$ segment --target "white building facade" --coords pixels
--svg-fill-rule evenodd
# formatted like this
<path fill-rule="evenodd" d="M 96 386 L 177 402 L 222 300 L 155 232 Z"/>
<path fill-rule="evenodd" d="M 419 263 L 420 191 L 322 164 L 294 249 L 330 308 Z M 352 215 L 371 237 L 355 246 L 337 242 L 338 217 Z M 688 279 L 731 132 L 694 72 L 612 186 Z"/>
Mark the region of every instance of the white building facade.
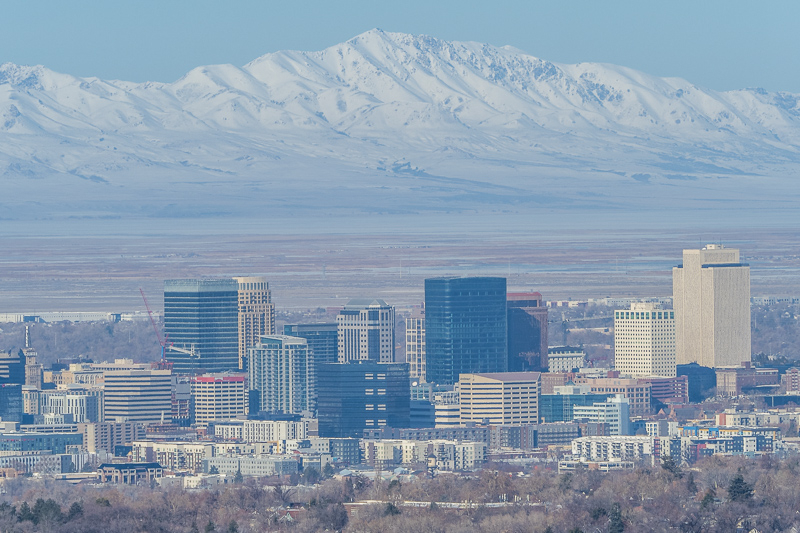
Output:
<path fill-rule="evenodd" d="M 725 248 L 721 245 L 710 244 L 700 250 L 683 250 L 683 264 L 673 268 L 673 301 L 676 323 L 676 355 L 678 364 L 688 364 L 694 362 L 709 368 L 738 366 L 751 360 L 750 283 L 749 265 L 740 262 L 739 250 Z"/>
<path fill-rule="evenodd" d="M 675 325 L 675 311 L 661 309 L 659 304 L 649 303 L 631 304 L 630 310 L 614 311 L 614 330 L 615 368 L 623 375 L 634 377 L 676 377 Z"/>

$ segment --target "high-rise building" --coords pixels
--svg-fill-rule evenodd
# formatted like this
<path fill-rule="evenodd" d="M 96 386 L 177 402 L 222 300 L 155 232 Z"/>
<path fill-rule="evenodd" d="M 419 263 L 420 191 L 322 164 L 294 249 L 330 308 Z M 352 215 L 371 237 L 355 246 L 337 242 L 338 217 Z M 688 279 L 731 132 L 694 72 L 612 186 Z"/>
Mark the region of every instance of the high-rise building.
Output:
<path fill-rule="evenodd" d="M 710 244 L 700 250 L 683 250 L 683 264 L 673 268 L 673 302 L 676 324 L 676 355 L 678 364 L 696 363 L 709 368 L 738 366 L 751 360 L 750 283 L 749 266 L 740 262 L 739 250 L 725 248 L 721 245 Z"/>
<path fill-rule="evenodd" d="M 167 357 L 173 364 L 173 371 L 180 373 L 215 372 L 234 371 L 239 369 L 238 343 L 238 283 L 232 279 L 201 280 L 193 279 L 165 280 L 164 305 L 164 324 L 168 340 L 175 346 L 195 354 L 169 351 Z"/>
<path fill-rule="evenodd" d="M 22 421 L 23 407 L 23 398 L 22 385 L 14 383 L 0 383 L 0 418 L 4 421 Z"/>
<path fill-rule="evenodd" d="M 315 365 L 338 362 L 338 335 L 336 323 L 314 323 L 312 324 L 288 324 L 284 325 L 284 335 L 295 337 L 300 337 L 306 339 L 308 346 L 314 357 Z"/>
<path fill-rule="evenodd" d="M 430 382 L 445 384 L 454 384 L 462 373 L 488 373 L 505 372 L 508 366 L 506 284 L 505 278 L 485 277 L 465 278 L 434 278 L 425 280 L 426 378 Z"/>
<path fill-rule="evenodd" d="M 614 311 L 614 359 L 615 369 L 625 376 L 638 377 L 676 377 L 675 340 L 675 318 L 673 310 L 662 310 L 658 304 L 650 303 L 634 303 L 629 310 Z"/>
<path fill-rule="evenodd" d="M 378 299 L 353 299 L 347 303 L 337 316 L 338 336 L 338 352 L 339 362 L 359 361 L 363 360 L 385 362 L 394 362 L 395 332 L 395 309 L 382 300 Z"/>
<path fill-rule="evenodd" d="M 43 381 L 43 365 L 37 363 L 37 352 L 31 347 L 30 336 L 30 326 L 25 326 L 25 348 L 23 351 L 25 358 L 25 385 L 31 387 L 41 390 Z"/>
<path fill-rule="evenodd" d="M 172 409 L 171 372 L 167 370 L 131 370 L 106 372 L 104 377 L 105 413 L 105 421 L 116 422 L 130 422 L 157 423 L 161 421 L 170 422 Z"/>
<path fill-rule="evenodd" d="M 22 350 L 18 350 L 15 354 L 11 351 L 5 352 L 0 352 L 0 384 L 16 384 L 21 385 L 25 384 L 25 358 Z"/>
<path fill-rule="evenodd" d="M 545 371 L 548 367 L 548 329 L 547 325 L 548 309 L 543 304 L 542 295 L 536 291 L 531 293 L 511 293 L 507 294 L 508 324 L 508 371 L 514 372 L 523 371 Z"/>
<path fill-rule="evenodd" d="M 406 328 L 405 349 L 406 361 L 410 366 L 410 376 L 413 381 L 426 382 L 426 347 L 424 310 L 422 313 L 406 318 Z"/>
<path fill-rule="evenodd" d="M 306 339 L 281 335 L 262 336 L 259 343 L 249 349 L 248 357 L 249 363 L 248 368 L 249 384 L 252 408 L 271 413 L 300 413 L 314 410 L 315 382 L 314 355 L 310 352 Z"/>
<path fill-rule="evenodd" d="M 271 300 L 271 294 L 268 283 L 264 277 L 233 277 L 238 284 L 238 332 L 239 354 L 239 369 L 246 370 L 246 360 L 248 347 L 256 345 L 262 335 L 275 335 L 275 308 Z"/>
<path fill-rule="evenodd" d="M 192 391 L 194 422 L 201 427 L 205 427 L 211 422 L 235 419 L 246 416 L 248 404 L 246 377 L 242 374 L 224 373 L 217 374 L 206 374 L 192 378 Z"/>
<path fill-rule="evenodd" d="M 461 374 L 458 383 L 460 406 L 460 420 L 462 426 L 471 423 L 508 424 L 535 424 L 539 423 L 538 403 L 540 384 L 540 372 L 506 372 L 505 373 Z"/>
<path fill-rule="evenodd" d="M 410 423 L 410 386 L 407 363 L 382 363 L 373 361 L 344 363 L 320 364 L 317 389 L 318 395 L 317 399 L 319 431 L 320 437 L 362 437 L 365 429 L 377 429 L 382 427 L 407 428 Z"/>

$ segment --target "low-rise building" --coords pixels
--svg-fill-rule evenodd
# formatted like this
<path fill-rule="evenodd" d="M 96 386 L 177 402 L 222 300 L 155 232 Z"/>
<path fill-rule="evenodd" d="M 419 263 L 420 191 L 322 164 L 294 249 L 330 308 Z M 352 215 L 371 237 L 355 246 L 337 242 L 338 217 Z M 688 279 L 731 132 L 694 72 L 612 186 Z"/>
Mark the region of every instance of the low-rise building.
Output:
<path fill-rule="evenodd" d="M 163 477 L 163 468 L 157 463 L 107 463 L 102 465 L 98 468 L 97 479 L 100 483 L 111 483 L 137 485 L 143 483 L 149 483 L 152 481 Z"/>
<path fill-rule="evenodd" d="M 597 461 L 638 461 L 653 455 L 654 451 L 654 438 L 649 436 L 594 436 L 592 437 L 581 437 L 572 441 L 572 456 L 582 460 Z"/>
<path fill-rule="evenodd" d="M 299 468 L 298 461 L 292 457 L 276 456 L 223 456 L 204 459 L 202 463 L 202 472 L 208 474 L 213 468 L 220 474 L 235 474 L 239 472 L 244 476 L 264 477 L 269 476 L 283 476 L 297 473 Z"/>

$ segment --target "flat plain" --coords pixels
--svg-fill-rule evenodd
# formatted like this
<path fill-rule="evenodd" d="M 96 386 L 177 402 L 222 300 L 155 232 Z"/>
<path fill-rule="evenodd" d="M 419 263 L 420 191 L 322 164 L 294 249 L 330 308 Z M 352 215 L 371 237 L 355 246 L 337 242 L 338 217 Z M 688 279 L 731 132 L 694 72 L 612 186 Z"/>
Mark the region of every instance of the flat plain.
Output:
<path fill-rule="evenodd" d="M 601 230 L 449 232 L 405 235 L 399 231 L 389 234 L 277 234 L 152 235 L 146 236 L 112 235 L 40 237 L 0 235 L 0 313 L 59 311 L 145 311 L 138 288 L 142 287 L 155 311 L 162 310 L 163 279 L 244 275 L 267 275 L 277 307 L 290 310 L 341 306 L 353 297 L 379 297 L 401 308 L 420 304 L 424 300 L 423 279 L 430 277 L 450 275 L 487 275 L 507 277 L 509 291 L 537 290 L 548 300 L 671 295 L 671 268 L 681 262 L 681 250 L 715 242 L 741 249 L 742 260 L 751 265 L 752 295 L 800 295 L 800 233 L 791 228 L 715 231 L 713 235 L 703 231 Z"/>

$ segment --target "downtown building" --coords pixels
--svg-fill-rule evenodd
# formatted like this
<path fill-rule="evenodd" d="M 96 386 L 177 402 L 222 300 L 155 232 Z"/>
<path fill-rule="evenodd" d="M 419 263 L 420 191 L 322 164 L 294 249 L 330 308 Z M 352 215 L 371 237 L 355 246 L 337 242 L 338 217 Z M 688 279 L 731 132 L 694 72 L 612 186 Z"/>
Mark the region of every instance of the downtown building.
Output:
<path fill-rule="evenodd" d="M 315 364 L 334 363 L 339 362 L 338 351 L 338 334 L 337 323 L 289 324 L 284 325 L 283 335 L 304 338 L 306 341 L 310 351 L 313 355 Z"/>
<path fill-rule="evenodd" d="M 320 437 L 333 437 L 337 438 L 350 437 L 361 438 L 366 430 L 388 427 L 395 428 L 407 428 L 410 423 L 410 382 L 407 363 L 382 363 L 374 361 L 356 361 L 349 363 L 320 364 L 317 379 L 317 389 L 318 429 Z"/>
<path fill-rule="evenodd" d="M 623 375 L 633 377 L 676 377 L 675 330 L 675 312 L 671 310 L 662 310 L 656 303 L 633 303 L 630 310 L 614 311 L 614 368 Z"/>
<path fill-rule="evenodd" d="M 377 361 L 386 363 L 394 361 L 395 335 L 395 309 L 382 300 L 378 299 L 354 299 L 349 301 L 337 316 L 338 344 L 338 352 L 339 362 L 344 363 L 352 361 Z"/>
<path fill-rule="evenodd" d="M 425 279 L 425 290 L 426 378 L 428 382 L 443 384 L 455 384 L 462 373 L 495 373 L 508 371 L 506 278 L 488 277 L 478 277 L 462 278 L 450 277 Z"/>
<path fill-rule="evenodd" d="M 512 372 L 529 371 L 546 371 L 548 367 L 548 309 L 544 304 L 540 292 L 530 293 L 511 293 L 507 294 L 508 326 L 508 371 Z"/>
<path fill-rule="evenodd" d="M 239 369 L 239 283 L 233 279 L 182 279 L 165 281 L 164 300 L 164 323 L 167 340 L 176 347 L 194 354 L 168 350 L 167 357 L 173 364 L 173 372 L 193 374 L 195 373 L 235 371 Z"/>
<path fill-rule="evenodd" d="M 504 373 L 461 374 L 458 383 L 460 414 L 460 422 L 462 426 L 470 423 L 508 425 L 535 424 L 539 422 L 538 406 L 541 374 L 537 372 L 506 372 Z"/>
<path fill-rule="evenodd" d="M 220 373 L 216 374 L 207 374 L 193 377 L 191 383 L 192 406 L 193 420 L 199 427 L 207 427 L 209 423 L 235 419 L 243 417 L 247 414 L 248 406 L 248 391 L 246 378 L 243 374 Z"/>
<path fill-rule="evenodd" d="M 409 365 L 410 372 L 410 376 L 413 381 L 425 383 L 427 378 L 426 369 L 426 354 L 425 323 L 424 312 L 406 318 L 405 352 L 406 356 L 406 361 Z"/>
<path fill-rule="evenodd" d="M 299 414 L 305 411 L 313 411 L 315 407 L 316 374 L 313 354 L 310 352 L 306 339 L 281 335 L 261 336 L 260 342 L 249 349 L 248 379 L 251 398 L 252 410 L 264 411 L 270 413 L 288 413 Z"/>
<path fill-rule="evenodd" d="M 103 385 L 104 391 L 104 402 L 105 420 L 111 422 L 126 422 L 157 423 L 161 421 L 170 422 L 172 411 L 172 385 L 171 372 L 167 370 L 131 370 L 106 372 Z"/>
<path fill-rule="evenodd" d="M 683 250 L 683 264 L 673 268 L 673 304 L 675 312 L 676 344 L 677 363 L 682 365 L 695 362 L 704 367 L 737 367 L 751 360 L 750 281 L 750 270 L 748 265 L 740 262 L 739 250 L 726 248 L 722 245 L 710 244 L 700 250 Z"/>
<path fill-rule="evenodd" d="M 246 371 L 248 348 L 255 345 L 263 335 L 275 335 L 275 307 L 271 300 L 271 294 L 268 283 L 264 277 L 235 277 L 232 279 L 238 283 L 238 347 L 239 369 Z"/>

